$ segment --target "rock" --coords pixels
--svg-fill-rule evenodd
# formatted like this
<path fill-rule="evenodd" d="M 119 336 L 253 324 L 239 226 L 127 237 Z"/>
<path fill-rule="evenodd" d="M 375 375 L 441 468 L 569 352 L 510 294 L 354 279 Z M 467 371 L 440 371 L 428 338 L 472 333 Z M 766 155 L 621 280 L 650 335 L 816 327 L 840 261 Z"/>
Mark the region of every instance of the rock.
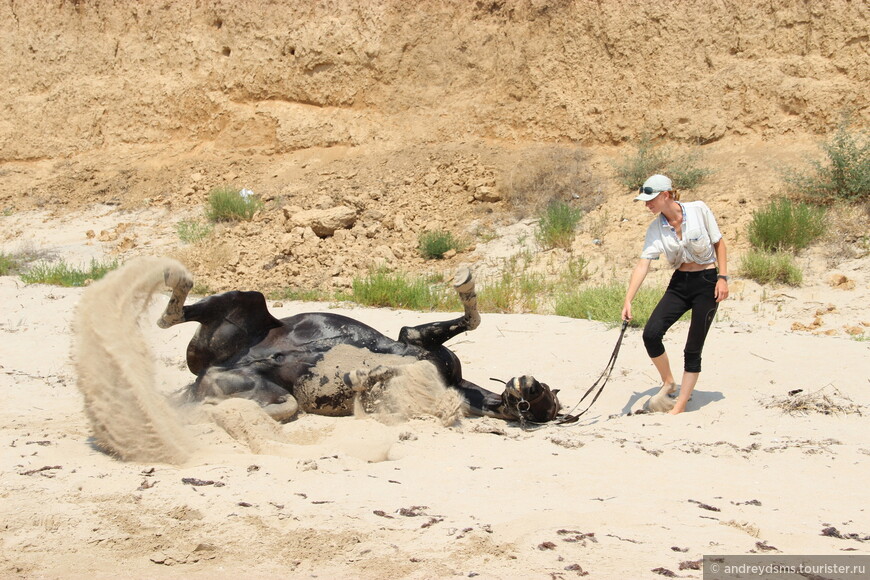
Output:
<path fill-rule="evenodd" d="M 357 211 L 346 206 L 337 206 L 327 209 L 318 209 L 303 211 L 294 214 L 290 219 L 292 225 L 310 228 L 319 238 L 332 236 L 337 229 L 347 229 L 353 227 L 357 219 Z"/>
<path fill-rule="evenodd" d="M 124 236 L 120 242 L 115 246 L 115 251 L 120 252 L 129 251 L 137 246 L 136 242 L 134 238 L 129 236 Z"/>
<path fill-rule="evenodd" d="M 296 205 L 291 205 L 289 206 L 283 206 L 282 210 L 285 220 L 291 221 L 293 216 L 303 211 L 303 207 Z"/>
<path fill-rule="evenodd" d="M 397 258 L 392 249 L 385 245 L 378 245 L 372 253 L 373 257 L 378 258 L 385 260 L 387 264 L 391 264 L 395 262 Z"/>
<path fill-rule="evenodd" d="M 328 209 L 334 206 L 335 203 L 331 197 L 326 195 L 320 195 L 314 202 L 314 209 Z"/>
<path fill-rule="evenodd" d="M 161 564 L 169 566 L 175 563 L 173 559 L 165 554 L 164 552 L 160 551 L 161 552 L 156 552 L 150 555 L 149 558 L 150 561 L 156 564 Z"/>
<path fill-rule="evenodd" d="M 851 290 L 855 288 L 855 284 L 854 280 L 851 280 L 842 274 L 836 273 L 830 276 L 829 285 L 835 289 L 846 290 Z"/>
<path fill-rule="evenodd" d="M 496 202 L 501 201 L 502 198 L 500 193 L 491 187 L 487 186 L 481 186 L 476 189 L 473 196 L 475 200 L 485 202 Z"/>

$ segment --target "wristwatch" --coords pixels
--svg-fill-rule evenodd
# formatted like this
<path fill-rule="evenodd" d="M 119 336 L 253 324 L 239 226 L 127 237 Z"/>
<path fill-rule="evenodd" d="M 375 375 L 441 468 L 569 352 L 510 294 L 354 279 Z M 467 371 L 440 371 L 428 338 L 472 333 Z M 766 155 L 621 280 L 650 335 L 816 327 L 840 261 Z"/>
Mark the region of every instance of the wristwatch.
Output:
<path fill-rule="evenodd" d="M 727 275 L 723 275 L 719 274 L 717 277 L 717 278 L 725 280 L 726 282 L 729 281 L 729 276 Z"/>

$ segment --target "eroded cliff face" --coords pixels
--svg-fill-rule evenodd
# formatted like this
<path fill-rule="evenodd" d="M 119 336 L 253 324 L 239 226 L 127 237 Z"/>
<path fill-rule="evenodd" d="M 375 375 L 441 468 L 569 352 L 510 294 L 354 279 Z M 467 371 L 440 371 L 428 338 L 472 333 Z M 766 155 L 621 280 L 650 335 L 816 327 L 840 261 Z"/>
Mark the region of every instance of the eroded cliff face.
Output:
<path fill-rule="evenodd" d="M 0 72 L 3 78 L 0 160 L 46 159 L 122 144 L 154 144 L 180 140 L 213 141 L 221 147 L 248 148 L 268 154 L 322 146 L 411 141 L 439 142 L 474 137 L 502 140 L 554 140 L 615 145 L 643 133 L 706 143 L 731 135 L 778 135 L 791 132 L 818 132 L 830 127 L 845 108 L 865 124 L 870 118 L 868 105 L 870 5 L 862 1 L 654 1 L 642 0 L 560 1 L 556 0 L 292 2 L 248 1 L 7 1 L 0 8 Z"/>
<path fill-rule="evenodd" d="M 460 262 L 481 265 L 486 259 L 473 248 L 517 220 L 516 206 L 503 198 L 505 184 L 547 159 L 547 147 L 562 146 L 585 160 L 588 177 L 569 201 L 608 202 L 587 216 L 571 250 L 602 277 L 620 277 L 636 257 L 636 244 L 648 220 L 613 177 L 613 162 L 630 153 L 640 134 L 703 146 L 705 165 L 716 172 L 695 195 L 710 202 L 738 252 L 752 211 L 781 191 L 780 167 L 803 159 L 847 111 L 858 126 L 870 126 L 870 40 L 870 5 L 864 1 L 801 1 L 499 0 L 310 2 L 304 1 L 8 0 L 0 6 L 0 111 L 0 216 L 38 208 L 52 215 L 95 205 L 162 211 L 163 239 L 119 211 L 115 228 L 80 235 L 124 260 L 136 253 L 173 252 L 213 291 L 235 288 L 348 288 L 352 279 L 385 262 L 406 272 L 447 273 Z M 252 222 L 223 226 L 203 243 L 182 247 L 173 225 L 181 219 L 200 219 L 210 189 L 225 185 L 252 188 L 267 204 Z M 467 251 L 437 263 L 421 258 L 417 246 L 420 232 L 442 228 L 472 240 Z M 353 226 L 323 238 L 296 219 L 301 212 L 336 209 L 354 214 Z M 0 226 L 0 241 L 5 247 L 27 239 L 26 226 Z M 570 256 L 540 253 L 533 267 L 555 272 Z M 482 250 L 496 271 L 501 250 Z M 513 242 L 535 238 L 529 225 Z"/>

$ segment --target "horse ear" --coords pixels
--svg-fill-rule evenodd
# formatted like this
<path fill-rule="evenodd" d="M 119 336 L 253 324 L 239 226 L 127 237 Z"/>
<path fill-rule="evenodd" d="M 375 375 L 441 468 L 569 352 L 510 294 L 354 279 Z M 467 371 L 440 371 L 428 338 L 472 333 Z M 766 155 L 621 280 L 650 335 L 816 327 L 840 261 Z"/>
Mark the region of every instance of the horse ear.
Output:
<path fill-rule="evenodd" d="M 551 392 L 554 396 L 555 395 L 561 390 L 559 389 L 555 389 L 551 390 Z"/>

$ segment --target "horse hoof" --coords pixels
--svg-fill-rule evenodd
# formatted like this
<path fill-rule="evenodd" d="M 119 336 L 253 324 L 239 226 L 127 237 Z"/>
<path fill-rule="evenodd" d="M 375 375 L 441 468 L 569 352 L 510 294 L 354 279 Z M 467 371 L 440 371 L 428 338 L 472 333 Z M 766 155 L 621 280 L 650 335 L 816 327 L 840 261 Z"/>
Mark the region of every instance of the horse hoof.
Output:
<path fill-rule="evenodd" d="M 174 289 L 181 286 L 192 287 L 193 280 L 188 272 L 182 268 L 169 267 L 164 270 L 164 282 L 167 287 Z"/>
<path fill-rule="evenodd" d="M 456 272 L 453 283 L 455 289 L 461 293 L 471 291 L 474 287 L 474 283 L 471 270 L 467 267 L 460 267 Z"/>

